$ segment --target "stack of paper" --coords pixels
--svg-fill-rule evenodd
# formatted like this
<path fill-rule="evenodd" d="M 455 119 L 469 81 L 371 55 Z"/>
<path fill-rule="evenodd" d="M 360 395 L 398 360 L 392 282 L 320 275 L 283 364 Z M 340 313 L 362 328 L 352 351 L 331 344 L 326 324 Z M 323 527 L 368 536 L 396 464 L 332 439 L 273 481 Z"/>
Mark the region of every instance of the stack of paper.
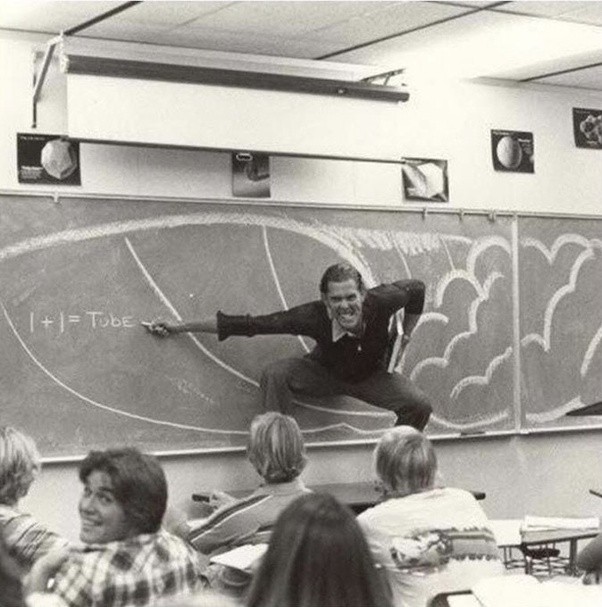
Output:
<path fill-rule="evenodd" d="M 532 516 L 528 515 L 524 517 L 523 530 L 536 530 L 540 529 L 544 530 L 553 529 L 599 529 L 599 519 L 595 517 L 576 518 L 572 517 L 550 517 Z"/>

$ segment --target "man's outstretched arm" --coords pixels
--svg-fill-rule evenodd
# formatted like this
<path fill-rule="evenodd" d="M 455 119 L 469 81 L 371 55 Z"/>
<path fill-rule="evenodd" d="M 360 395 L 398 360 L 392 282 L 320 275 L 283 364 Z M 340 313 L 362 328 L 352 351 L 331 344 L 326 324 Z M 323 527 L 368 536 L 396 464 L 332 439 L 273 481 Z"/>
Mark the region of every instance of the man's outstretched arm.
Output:
<path fill-rule="evenodd" d="M 171 334 L 187 332 L 216 333 L 218 332 L 217 318 L 213 317 L 202 319 L 197 321 L 183 322 L 178 321 L 170 322 L 157 319 L 149 323 L 144 325 L 149 332 L 160 337 L 165 337 Z"/>

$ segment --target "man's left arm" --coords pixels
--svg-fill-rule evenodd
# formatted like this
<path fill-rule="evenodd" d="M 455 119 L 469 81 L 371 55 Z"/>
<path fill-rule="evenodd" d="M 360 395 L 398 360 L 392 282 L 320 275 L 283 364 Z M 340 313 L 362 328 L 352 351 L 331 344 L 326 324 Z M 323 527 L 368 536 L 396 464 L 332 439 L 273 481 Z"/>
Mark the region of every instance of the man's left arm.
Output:
<path fill-rule="evenodd" d="M 404 347 L 409 341 L 414 330 L 418 323 L 424 307 L 425 289 L 425 282 L 415 279 L 407 279 L 391 283 L 395 286 L 399 293 L 398 305 L 397 309 L 404 307 L 404 314 L 402 326 L 403 331 L 402 344 Z"/>

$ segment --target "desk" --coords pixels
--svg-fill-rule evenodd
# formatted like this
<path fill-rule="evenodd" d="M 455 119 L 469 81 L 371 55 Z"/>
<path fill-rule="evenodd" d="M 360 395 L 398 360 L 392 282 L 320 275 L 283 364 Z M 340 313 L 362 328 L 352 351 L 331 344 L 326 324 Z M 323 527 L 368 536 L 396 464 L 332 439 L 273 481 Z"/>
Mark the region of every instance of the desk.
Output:
<path fill-rule="evenodd" d="M 524 566 L 526 574 L 544 570 L 549 575 L 556 573 L 575 575 L 579 574 L 576 564 L 579 540 L 590 539 L 598 535 L 599 529 L 557 529 L 535 530 L 520 530 L 523 520 L 490 520 L 491 527 L 494 532 L 499 547 L 503 550 L 505 563 L 508 568 L 516 566 Z M 568 557 L 546 555 L 545 551 L 559 543 L 568 543 Z M 522 559 L 514 559 L 511 554 L 513 548 L 520 550 Z M 531 556 L 536 549 L 542 554 L 542 558 L 535 558 Z M 541 565 L 536 567 L 536 563 Z"/>
<path fill-rule="evenodd" d="M 356 483 L 335 483 L 311 485 L 309 488 L 318 493 L 326 493 L 332 495 L 340 501 L 348 506 L 357 514 L 361 513 L 368 508 L 374 506 L 382 500 L 382 495 L 376 488 L 374 483 L 370 482 L 360 482 Z M 239 499 L 249 495 L 249 490 L 233 491 L 227 492 Z M 476 500 L 483 500 L 486 496 L 485 492 L 479 491 L 471 491 Z M 205 494 L 195 494 L 191 495 L 194 501 L 203 501 L 207 498 Z"/>

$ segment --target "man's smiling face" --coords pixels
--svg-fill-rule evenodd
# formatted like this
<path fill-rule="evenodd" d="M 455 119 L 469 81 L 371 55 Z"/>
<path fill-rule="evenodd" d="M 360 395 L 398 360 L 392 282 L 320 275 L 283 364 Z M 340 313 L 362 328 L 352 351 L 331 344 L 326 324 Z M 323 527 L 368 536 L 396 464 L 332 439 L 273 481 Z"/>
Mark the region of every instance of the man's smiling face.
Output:
<path fill-rule="evenodd" d="M 362 310 L 365 294 L 358 287 L 355 280 L 349 279 L 342 282 L 329 282 L 327 292 L 321 296 L 328 310 L 331 318 L 335 320 L 344 330 L 352 332 L 359 332 L 362 324 Z"/>

